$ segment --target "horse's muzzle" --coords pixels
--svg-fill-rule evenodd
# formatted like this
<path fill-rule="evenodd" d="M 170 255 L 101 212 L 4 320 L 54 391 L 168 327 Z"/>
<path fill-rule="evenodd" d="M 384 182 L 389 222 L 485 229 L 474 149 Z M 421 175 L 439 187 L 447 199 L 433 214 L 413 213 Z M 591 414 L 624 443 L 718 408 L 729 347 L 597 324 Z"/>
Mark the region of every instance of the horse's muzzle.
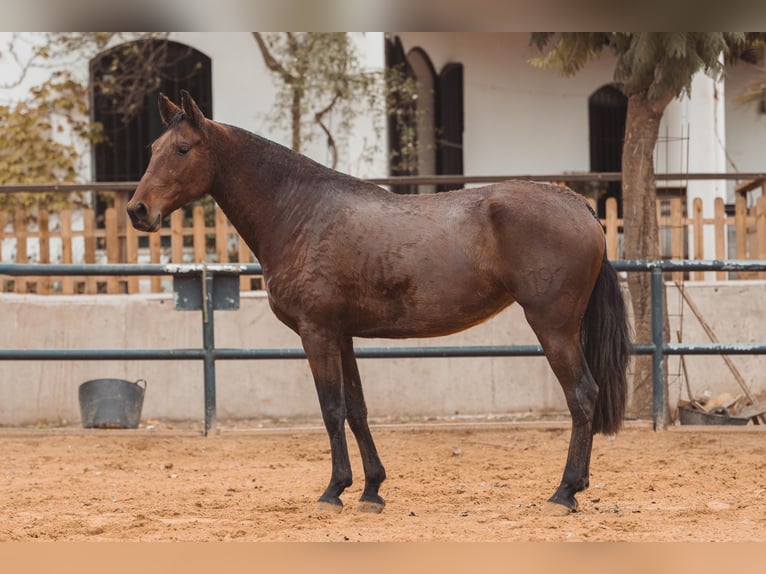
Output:
<path fill-rule="evenodd" d="M 134 203 L 129 203 L 127 207 L 127 212 L 131 220 L 131 222 L 137 230 L 150 232 L 154 231 L 158 228 L 161 219 L 160 214 L 153 218 L 151 218 L 149 210 L 145 203 L 139 201 Z"/>

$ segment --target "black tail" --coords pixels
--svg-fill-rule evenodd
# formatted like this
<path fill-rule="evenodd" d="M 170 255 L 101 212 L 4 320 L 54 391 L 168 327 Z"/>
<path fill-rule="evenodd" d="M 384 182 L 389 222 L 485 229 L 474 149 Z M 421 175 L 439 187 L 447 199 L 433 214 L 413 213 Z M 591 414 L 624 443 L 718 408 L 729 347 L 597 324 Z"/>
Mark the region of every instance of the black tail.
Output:
<path fill-rule="evenodd" d="M 595 409 L 592 428 L 593 433 L 614 434 L 620 430 L 624 416 L 627 397 L 627 368 L 631 349 L 630 332 L 624 300 L 616 272 L 604 254 L 601 269 L 587 307 L 582 327 L 581 340 L 584 357 L 599 388 Z"/>

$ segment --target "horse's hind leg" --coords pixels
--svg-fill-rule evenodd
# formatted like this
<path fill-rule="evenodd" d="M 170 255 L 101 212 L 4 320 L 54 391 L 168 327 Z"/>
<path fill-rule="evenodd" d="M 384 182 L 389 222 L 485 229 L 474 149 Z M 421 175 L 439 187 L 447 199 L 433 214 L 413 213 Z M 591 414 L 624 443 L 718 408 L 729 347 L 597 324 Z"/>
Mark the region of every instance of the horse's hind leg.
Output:
<path fill-rule="evenodd" d="M 561 514 L 579 509 L 575 494 L 589 486 L 589 469 L 592 447 L 592 426 L 593 414 L 598 388 L 582 356 L 581 357 L 582 372 L 573 389 L 565 389 L 565 394 L 568 406 L 572 416 L 572 430 L 567 459 L 561 483 L 549 501 L 549 514 Z"/>
<path fill-rule="evenodd" d="M 539 339 L 554 373 L 561 384 L 572 419 L 572 428 L 567 459 L 561 483 L 549 501 L 548 512 L 552 514 L 564 514 L 578 510 L 578 504 L 574 494 L 587 488 L 589 483 L 589 468 L 592 446 L 592 422 L 598 388 L 588 368 L 581 350 L 579 328 L 543 327 L 533 318 L 530 322 Z"/>
<path fill-rule="evenodd" d="M 330 482 L 319 500 L 320 509 L 335 512 L 342 511 L 341 493 L 352 483 L 352 475 L 345 435 L 345 424 L 346 410 L 344 394 L 340 339 L 332 334 L 309 331 L 301 333 L 301 338 L 313 375 L 325 426 L 330 440 L 332 464 L 332 472 Z"/>
<path fill-rule="evenodd" d="M 363 512 L 380 513 L 385 505 L 385 501 L 378 493 L 380 486 L 386 477 L 385 470 L 378 455 L 367 421 L 367 410 L 363 394 L 360 376 L 354 352 L 352 339 L 348 337 L 342 341 L 341 353 L 343 369 L 343 381 L 347 420 L 358 444 L 362 460 L 365 477 L 365 487 L 360 499 L 358 510 Z"/>

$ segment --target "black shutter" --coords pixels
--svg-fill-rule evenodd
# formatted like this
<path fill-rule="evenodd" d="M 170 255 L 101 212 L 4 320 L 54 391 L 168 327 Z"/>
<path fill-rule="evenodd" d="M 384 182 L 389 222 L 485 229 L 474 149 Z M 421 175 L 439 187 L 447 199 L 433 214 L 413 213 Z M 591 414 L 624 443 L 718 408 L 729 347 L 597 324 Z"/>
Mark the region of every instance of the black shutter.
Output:
<path fill-rule="evenodd" d="M 397 113 L 403 116 L 401 122 L 414 122 L 415 112 L 415 105 L 411 102 L 406 102 L 394 96 L 393 102 L 387 102 L 388 151 L 389 155 L 389 173 L 393 176 L 417 175 L 417 169 L 414 165 L 411 169 L 402 168 L 396 158 L 402 154 L 401 143 L 402 137 L 400 123 L 395 117 Z M 414 74 L 407 61 L 403 46 L 400 38 L 397 36 L 392 39 L 387 36 L 385 42 L 385 50 L 386 68 L 390 70 L 396 69 L 412 78 Z M 417 186 L 409 185 L 390 186 L 395 193 L 406 194 L 417 193 Z"/>
<path fill-rule="evenodd" d="M 459 63 L 448 63 L 441 71 L 439 75 L 436 106 L 437 144 L 437 173 L 463 175 L 463 168 L 464 97 L 463 92 L 464 81 L 463 65 Z M 439 185 L 436 191 L 445 191 L 461 187 L 456 185 Z"/>

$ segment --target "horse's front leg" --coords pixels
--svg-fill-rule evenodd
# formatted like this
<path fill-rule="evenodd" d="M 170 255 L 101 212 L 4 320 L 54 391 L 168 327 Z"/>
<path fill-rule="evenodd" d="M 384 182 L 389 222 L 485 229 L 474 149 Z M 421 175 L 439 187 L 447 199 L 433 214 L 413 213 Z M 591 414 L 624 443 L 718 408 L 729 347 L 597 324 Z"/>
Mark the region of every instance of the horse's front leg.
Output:
<path fill-rule="evenodd" d="M 386 477 L 385 470 L 381 462 L 368 425 L 366 404 L 363 394 L 361 381 L 355 356 L 351 337 L 345 337 L 342 342 L 341 356 L 342 360 L 344 395 L 348 422 L 358 444 L 362 460 L 365 477 L 365 485 L 358 508 L 359 512 L 381 513 L 386 503 L 378 493 L 380 486 Z"/>
<path fill-rule="evenodd" d="M 340 338 L 330 333 L 312 330 L 307 330 L 300 333 L 302 341 L 313 375 L 320 404 L 323 420 L 330 440 L 332 467 L 330 482 L 318 502 L 321 510 L 335 512 L 340 512 L 343 506 L 339 496 L 352 482 L 352 475 L 345 434 L 345 422 L 346 412 L 341 357 Z"/>

